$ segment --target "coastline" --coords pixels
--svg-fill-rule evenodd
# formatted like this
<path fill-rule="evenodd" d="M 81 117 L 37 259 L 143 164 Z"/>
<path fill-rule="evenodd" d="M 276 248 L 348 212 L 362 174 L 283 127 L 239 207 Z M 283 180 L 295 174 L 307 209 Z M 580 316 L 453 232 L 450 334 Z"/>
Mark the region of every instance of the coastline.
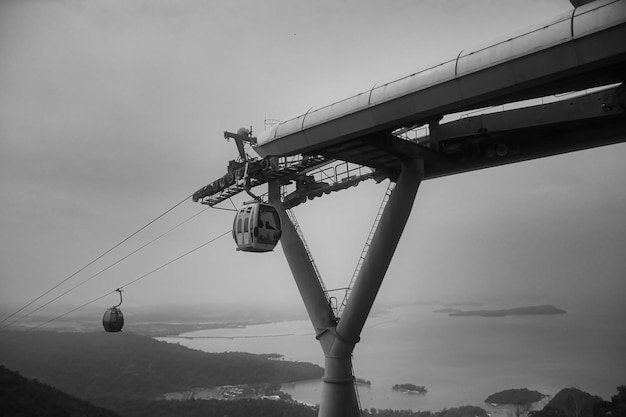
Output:
<path fill-rule="evenodd" d="M 488 395 L 502 389 L 524 386 L 548 395 L 555 395 L 559 390 L 575 384 L 584 391 L 607 398 L 614 394 L 616 386 L 622 384 L 614 370 L 626 365 L 626 361 L 621 354 L 626 348 L 626 331 L 609 313 L 601 314 L 575 311 L 564 314 L 537 316 L 507 316 L 494 320 L 482 317 L 466 317 L 460 320 L 445 314 L 433 313 L 431 305 L 402 306 L 368 319 L 362 335 L 362 342 L 355 347 L 354 366 L 356 377 L 372 381 L 370 386 L 359 385 L 359 395 L 365 407 L 439 411 L 444 408 L 471 405 L 488 408 L 484 401 Z M 182 334 L 185 338 L 172 338 L 166 341 L 205 351 L 244 351 L 254 353 L 278 353 L 287 360 L 311 362 L 323 366 L 323 354 L 308 320 L 289 320 L 235 328 L 215 329 Z M 300 402 L 313 404 L 320 400 L 321 380 L 281 384 L 284 391 Z M 408 395 L 392 391 L 391 386 L 399 381 L 418 381 L 429 389 L 427 395 Z M 596 353 L 597 344 L 593 340 L 609 340 L 609 345 L 601 356 Z M 517 353 L 524 348 L 523 357 Z M 492 411 L 498 413 L 500 406 Z"/>

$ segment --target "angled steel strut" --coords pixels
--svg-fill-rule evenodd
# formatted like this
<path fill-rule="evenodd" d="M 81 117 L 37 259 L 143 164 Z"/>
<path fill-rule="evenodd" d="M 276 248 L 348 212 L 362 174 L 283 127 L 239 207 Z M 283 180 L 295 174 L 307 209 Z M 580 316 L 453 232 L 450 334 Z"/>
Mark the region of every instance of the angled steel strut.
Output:
<path fill-rule="evenodd" d="M 368 252 L 364 259 L 341 318 L 337 321 L 335 315 L 313 264 L 310 260 L 306 247 L 297 230 L 280 201 L 279 184 L 270 184 L 270 200 L 278 210 L 283 227 L 281 241 L 282 247 L 311 321 L 325 356 L 325 369 L 319 413 L 319 417 L 359 416 L 360 412 L 352 368 L 352 354 L 394 253 L 410 214 L 415 197 L 424 173 L 422 160 L 408 160 L 403 162 L 397 183 L 379 220 L 379 226 L 371 240 Z"/>

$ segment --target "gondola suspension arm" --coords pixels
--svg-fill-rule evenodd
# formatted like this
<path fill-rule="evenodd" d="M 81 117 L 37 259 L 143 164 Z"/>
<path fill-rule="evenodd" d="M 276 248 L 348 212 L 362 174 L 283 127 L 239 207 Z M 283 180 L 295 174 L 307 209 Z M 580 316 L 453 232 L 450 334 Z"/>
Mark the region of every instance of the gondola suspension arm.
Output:
<path fill-rule="evenodd" d="M 250 178 L 248 174 L 249 168 L 249 162 L 247 159 L 246 162 L 244 173 L 244 188 L 245 192 L 249 195 L 256 201 L 262 202 L 262 199 L 254 194 L 250 191 L 251 186 L 250 185 Z"/>
<path fill-rule="evenodd" d="M 123 301 L 122 294 L 123 290 L 119 288 L 115 290 L 115 291 L 119 293 L 120 297 L 120 301 L 119 304 L 116 305 L 111 308 L 115 308 L 120 307 Z"/>

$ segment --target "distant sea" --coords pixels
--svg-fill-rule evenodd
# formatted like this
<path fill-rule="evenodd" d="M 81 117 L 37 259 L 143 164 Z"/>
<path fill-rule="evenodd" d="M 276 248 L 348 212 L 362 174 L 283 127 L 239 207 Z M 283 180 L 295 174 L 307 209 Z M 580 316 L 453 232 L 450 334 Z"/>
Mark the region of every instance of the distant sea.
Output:
<path fill-rule="evenodd" d="M 496 414 L 502 414 L 483 402 L 490 394 L 506 389 L 525 387 L 552 396 L 563 388 L 574 387 L 606 399 L 615 394 L 617 385 L 626 385 L 626 324 L 622 315 L 584 310 L 558 315 L 491 317 L 455 317 L 433 312 L 434 306 L 410 306 L 394 308 L 385 313 L 370 317 L 354 352 L 354 366 L 356 377 L 371 381 L 371 386 L 358 386 L 362 408 L 429 410 L 433 411 L 465 405 L 478 405 Z M 323 355 L 309 321 L 299 320 L 232 328 L 204 330 L 181 334 L 179 338 L 161 337 L 157 339 L 209 352 L 240 351 L 255 353 L 279 353 L 287 360 L 312 362 L 323 366 Z M 283 390 L 299 401 L 311 404 L 319 403 L 322 382 L 315 380 L 283 385 Z M 426 394 L 405 394 L 393 391 L 390 387 L 401 382 L 423 385 L 429 390 Z"/>

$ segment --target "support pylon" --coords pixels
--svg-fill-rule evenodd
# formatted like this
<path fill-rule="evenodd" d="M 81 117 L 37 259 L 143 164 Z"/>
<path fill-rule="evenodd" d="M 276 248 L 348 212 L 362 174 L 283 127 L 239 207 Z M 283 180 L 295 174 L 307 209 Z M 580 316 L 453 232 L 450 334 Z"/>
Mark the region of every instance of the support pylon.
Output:
<path fill-rule="evenodd" d="M 341 318 L 337 321 L 303 242 L 285 210 L 280 203 L 279 184 L 270 185 L 269 196 L 280 214 L 282 226 L 281 244 L 291 270 L 322 349 L 325 356 L 325 369 L 318 417 L 355 417 L 360 415 L 359 407 L 352 369 L 352 353 L 368 316 L 410 214 L 417 191 L 423 177 L 423 160 L 409 160 L 404 162 L 395 187 L 381 216 L 379 225 L 371 241 L 369 249 L 355 282 Z"/>

